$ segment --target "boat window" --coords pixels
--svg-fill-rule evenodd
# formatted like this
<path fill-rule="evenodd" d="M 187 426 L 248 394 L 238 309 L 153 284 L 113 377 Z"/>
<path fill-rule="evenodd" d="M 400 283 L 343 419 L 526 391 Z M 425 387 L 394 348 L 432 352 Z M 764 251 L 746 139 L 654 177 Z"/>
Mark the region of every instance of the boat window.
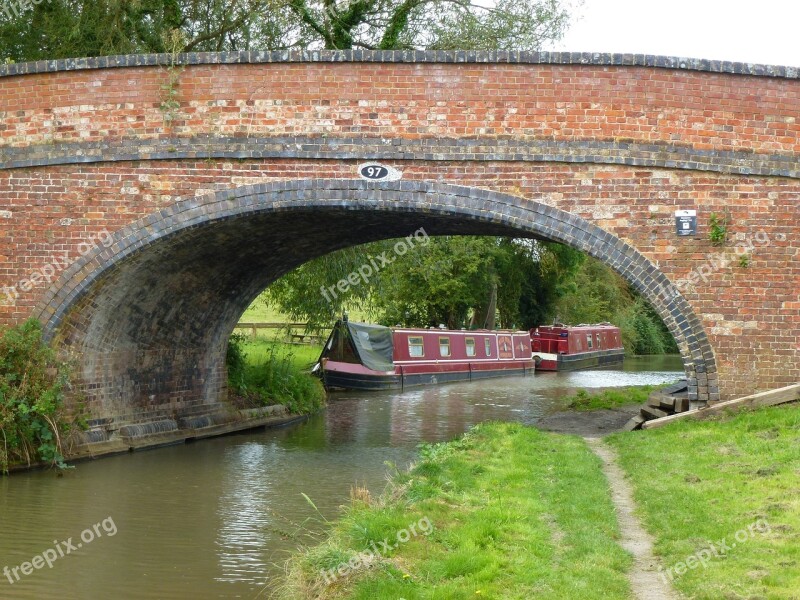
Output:
<path fill-rule="evenodd" d="M 587 334 L 586 338 L 588 346 L 588 349 L 592 349 L 593 347 L 593 337 L 591 334 Z"/>
<path fill-rule="evenodd" d="M 466 353 L 467 357 L 476 357 L 475 338 L 465 338 L 466 349 Z"/>
<path fill-rule="evenodd" d="M 443 357 L 450 357 L 450 337 L 439 337 L 439 343 L 440 355 Z"/>
<path fill-rule="evenodd" d="M 409 336 L 408 341 L 409 353 L 410 357 L 423 357 L 424 355 L 423 339 L 420 335 L 419 337 Z"/>
<path fill-rule="evenodd" d="M 598 349 L 600 349 L 602 348 L 601 341 L 601 336 L 598 332 L 598 334 L 596 334 L 596 344 Z"/>
<path fill-rule="evenodd" d="M 487 357 L 491 356 L 491 339 L 489 338 L 484 338 L 484 341 L 485 353 Z"/>

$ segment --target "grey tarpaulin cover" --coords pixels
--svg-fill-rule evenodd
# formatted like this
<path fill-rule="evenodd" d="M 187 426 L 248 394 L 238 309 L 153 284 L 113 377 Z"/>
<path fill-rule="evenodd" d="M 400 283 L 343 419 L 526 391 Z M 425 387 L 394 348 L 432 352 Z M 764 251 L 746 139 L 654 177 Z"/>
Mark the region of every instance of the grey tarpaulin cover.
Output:
<path fill-rule="evenodd" d="M 394 371 L 393 356 L 393 335 L 390 328 L 378 325 L 353 322 L 347 322 L 347 326 L 358 356 L 367 368 L 377 371 Z"/>

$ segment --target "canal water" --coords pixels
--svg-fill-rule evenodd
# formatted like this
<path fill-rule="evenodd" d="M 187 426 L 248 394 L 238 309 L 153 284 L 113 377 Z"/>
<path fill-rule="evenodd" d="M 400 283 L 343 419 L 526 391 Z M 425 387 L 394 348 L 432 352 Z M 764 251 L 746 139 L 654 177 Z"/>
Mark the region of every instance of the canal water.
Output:
<path fill-rule="evenodd" d="M 335 519 L 353 484 L 366 485 L 374 494 L 381 493 L 390 469 L 406 467 L 413 459 L 418 443 L 449 440 L 479 422 L 495 419 L 533 424 L 544 415 L 563 408 L 563 397 L 576 389 L 664 383 L 683 376 L 679 357 L 627 358 L 624 370 L 586 371 L 461 383 L 402 392 L 340 393 L 331 396 L 328 409 L 302 423 L 285 428 L 253 432 L 82 463 L 59 478 L 52 472 L 37 472 L 0 478 L 0 570 L 0 599 L 39 599 L 82 600 L 99 598 L 158 599 L 268 598 L 277 583 L 286 558 L 291 551 L 318 538 L 325 519 Z M 27 575 L 19 566 L 37 557 Z M 317 511 L 304 498 L 303 493 L 313 501 Z"/>

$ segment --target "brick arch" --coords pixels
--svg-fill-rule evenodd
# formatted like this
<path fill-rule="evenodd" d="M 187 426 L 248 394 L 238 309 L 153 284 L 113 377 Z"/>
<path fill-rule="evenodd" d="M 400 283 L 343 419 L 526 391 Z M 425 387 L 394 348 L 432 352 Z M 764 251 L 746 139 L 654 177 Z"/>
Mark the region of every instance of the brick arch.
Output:
<path fill-rule="evenodd" d="M 575 247 L 605 262 L 632 284 L 655 308 L 678 343 L 694 400 L 706 401 L 718 394 L 714 354 L 699 318 L 669 279 L 645 256 L 619 238 L 580 217 L 544 204 L 503 193 L 425 181 L 377 183 L 345 179 L 285 180 L 225 190 L 202 197 L 181 200 L 116 232 L 108 247 L 98 247 L 67 269 L 34 311 L 44 324 L 47 337 L 64 349 L 78 352 L 81 381 L 94 417 L 116 417 L 156 411 L 178 414 L 197 406 L 218 404 L 225 390 L 224 352 L 226 340 L 244 309 L 269 283 L 302 263 L 338 248 L 391 237 L 402 237 L 423 226 L 430 235 L 449 234 L 508 235 L 552 240 Z"/>

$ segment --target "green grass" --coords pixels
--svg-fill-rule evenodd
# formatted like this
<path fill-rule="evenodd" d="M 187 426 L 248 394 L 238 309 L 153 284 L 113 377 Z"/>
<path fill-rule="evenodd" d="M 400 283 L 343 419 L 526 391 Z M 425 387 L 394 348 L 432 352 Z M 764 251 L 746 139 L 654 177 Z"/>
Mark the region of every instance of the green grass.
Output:
<path fill-rule="evenodd" d="M 760 410 L 703 422 L 683 421 L 664 428 L 611 436 L 608 440 L 619 453 L 620 463 L 632 481 L 641 516 L 648 530 L 656 536 L 656 549 L 677 589 L 689 597 L 700 600 L 739 599 L 797 599 L 800 583 L 800 406 L 792 405 Z M 721 539 L 736 546 L 722 552 Z M 704 567 L 696 561 L 699 556 L 706 558 Z"/>
<path fill-rule="evenodd" d="M 280 359 L 286 359 L 297 369 L 306 371 L 310 370 L 321 354 L 322 346 L 315 344 L 291 344 L 259 337 L 254 339 L 247 339 L 243 344 L 243 348 L 247 356 L 248 365 L 254 368 L 268 360 L 273 356 Z"/>
<path fill-rule="evenodd" d="M 263 300 L 263 296 L 258 296 L 245 311 L 238 321 L 243 322 L 270 323 L 284 323 L 295 322 L 295 320 L 268 304 Z M 348 309 L 349 318 L 354 321 L 365 321 L 369 323 L 370 319 L 368 311 L 356 309 Z M 301 318 L 298 322 L 304 322 Z"/>
<path fill-rule="evenodd" d="M 369 600 L 388 598 L 464 600 L 478 598 L 505 599 L 557 599 L 630 598 L 627 574 L 631 557 L 618 545 L 618 530 L 607 484 L 598 461 L 581 438 L 549 434 L 514 423 L 482 424 L 454 442 L 423 447 L 420 462 L 407 473 L 395 475 L 382 499 L 369 502 L 354 500 L 341 519 L 334 524 L 326 541 L 295 556 L 289 563 L 289 573 L 282 597 Z M 358 555 L 375 542 L 397 543 L 414 523 L 419 532 L 363 567 L 357 566 Z M 337 568 L 352 559 L 357 568 L 333 580 Z M 430 523 L 429 534 L 420 533 L 421 524 Z"/>
<path fill-rule="evenodd" d="M 615 388 L 608 389 L 593 393 L 580 389 L 573 395 L 565 398 L 567 408 L 581 411 L 586 410 L 608 409 L 620 406 L 645 403 L 652 392 L 665 386 L 646 385 L 642 386 Z"/>
<path fill-rule="evenodd" d="M 259 297 L 247 308 L 239 320 L 243 322 L 272 323 L 284 323 L 293 321 L 288 316 L 281 313 L 272 307 L 268 305 Z"/>

